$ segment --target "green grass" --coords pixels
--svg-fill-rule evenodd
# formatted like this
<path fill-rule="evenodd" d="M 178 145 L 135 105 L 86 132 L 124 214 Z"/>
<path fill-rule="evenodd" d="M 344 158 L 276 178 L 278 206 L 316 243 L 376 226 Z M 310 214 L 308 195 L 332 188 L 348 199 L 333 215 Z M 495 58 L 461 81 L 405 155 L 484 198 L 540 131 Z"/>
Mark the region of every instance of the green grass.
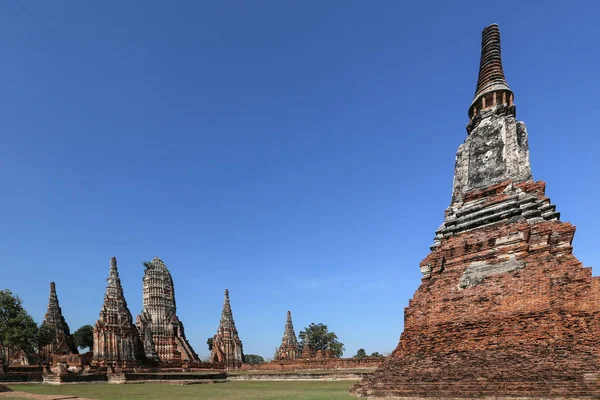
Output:
<path fill-rule="evenodd" d="M 11 386 L 12 390 L 40 394 L 50 394 L 73 395 L 95 399 L 106 400 L 145 399 L 143 400 L 174 399 L 182 400 L 191 399 L 220 400 L 342 400 L 351 400 L 348 391 L 354 381 L 318 381 L 314 382 L 298 381 L 273 382 L 257 381 L 236 381 L 227 383 L 211 384 L 181 385 L 137 384 L 114 385 L 110 384 L 86 384 L 53 386 L 49 385 L 21 385 Z"/>

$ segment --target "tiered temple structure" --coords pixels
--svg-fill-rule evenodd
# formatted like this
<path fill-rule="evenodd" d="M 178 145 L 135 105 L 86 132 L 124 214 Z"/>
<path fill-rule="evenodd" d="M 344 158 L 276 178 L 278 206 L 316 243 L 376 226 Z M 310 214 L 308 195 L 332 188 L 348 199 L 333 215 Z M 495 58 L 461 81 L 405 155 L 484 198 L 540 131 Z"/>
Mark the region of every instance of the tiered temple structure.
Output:
<path fill-rule="evenodd" d="M 216 363 L 223 363 L 225 367 L 229 369 L 234 368 L 239 368 L 243 362 L 243 347 L 234 322 L 231 308 L 228 290 L 226 288 L 224 295 L 224 302 L 221 321 L 217 333 L 213 338 L 213 343 L 210 358 L 211 362 Z"/>
<path fill-rule="evenodd" d="M 49 360 L 51 354 L 78 354 L 78 351 L 74 343 L 69 327 L 64 318 L 56 293 L 56 286 L 54 282 L 50 282 L 50 292 L 47 310 L 42 323 L 53 327 L 56 331 L 56 335 L 54 340 L 51 344 L 44 346 L 45 347 L 40 351 L 42 360 Z"/>
<path fill-rule="evenodd" d="M 277 350 L 275 356 L 275 360 L 295 360 L 299 355 L 299 348 L 297 339 L 293 325 L 292 320 L 291 313 L 289 310 L 287 313 L 287 318 L 284 332 L 281 345 Z"/>
<path fill-rule="evenodd" d="M 174 287 L 171 275 L 163 261 L 155 257 L 151 262 L 144 263 L 146 268 L 143 279 L 143 310 L 136 320 L 136 324 L 143 346 L 145 357 L 149 360 L 164 363 L 176 363 L 184 361 L 199 361 L 198 357 L 185 337 L 183 325 L 177 317 Z"/>
<path fill-rule="evenodd" d="M 94 327 L 94 337 L 93 360 L 100 365 L 118 363 L 133 365 L 139 359 L 143 358 L 143 353 L 137 329 L 133 323 L 132 315 L 127 305 L 118 272 L 116 258 L 112 257 L 110 261 L 110 268 L 106 291 L 99 318 Z"/>
<path fill-rule="evenodd" d="M 352 388 L 351 393 L 358 397 L 381 398 L 475 398 L 487 396 L 497 398 L 600 398 L 600 277 L 592 277 L 591 268 L 584 268 L 571 251 L 575 227 L 559 220 L 559 214 L 545 195 L 545 182 L 533 182 L 530 169 L 527 131 L 524 122 L 517 121 L 513 93 L 505 81 L 501 59 L 498 25 L 491 25 L 483 31 L 480 71 L 475 96 L 469 110 L 468 136 L 457 152 L 452 200 L 441 226 L 437 231 L 430 253 L 421 263 L 422 282 L 405 311 L 404 331 L 394 352 L 374 373 Z"/>

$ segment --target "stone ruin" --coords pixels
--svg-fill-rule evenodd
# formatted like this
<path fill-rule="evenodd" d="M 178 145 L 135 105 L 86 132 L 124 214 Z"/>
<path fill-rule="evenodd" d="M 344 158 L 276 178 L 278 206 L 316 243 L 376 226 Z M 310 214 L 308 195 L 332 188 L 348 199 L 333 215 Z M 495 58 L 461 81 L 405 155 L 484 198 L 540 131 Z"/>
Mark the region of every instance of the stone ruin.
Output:
<path fill-rule="evenodd" d="M 302 349 L 300 351 L 299 349 L 300 357 L 305 360 L 326 360 L 336 358 L 332 350 L 328 348 L 315 350 L 309 343 L 302 343 L 302 345 L 298 347 Z"/>
<path fill-rule="evenodd" d="M 224 302 L 221 321 L 216 334 L 213 338 L 213 343 L 209 360 L 213 363 L 223 363 L 227 369 L 242 367 L 243 359 L 243 347 L 234 322 L 231 308 L 228 289 L 224 293 Z"/>
<path fill-rule="evenodd" d="M 287 318 L 281 345 L 277 350 L 274 359 L 277 360 L 295 360 L 299 355 L 299 350 L 298 341 L 294 329 L 292 321 L 291 313 L 289 310 L 287 313 Z"/>
<path fill-rule="evenodd" d="M 110 267 L 105 296 L 98 320 L 94 326 L 94 335 L 93 358 L 94 362 L 100 365 L 109 365 L 113 363 L 132 364 L 143 358 L 143 351 L 136 326 L 133 323 L 132 315 L 127 305 L 118 272 L 116 258 L 112 257 L 110 261 Z"/>
<path fill-rule="evenodd" d="M 50 292 L 47 310 L 42 323 L 50 326 L 54 328 L 57 333 L 53 342 L 43 347 L 40 352 L 42 360 L 50 360 L 52 354 L 78 354 L 78 351 L 74 343 L 69 327 L 64 318 L 56 293 L 56 286 L 54 282 L 50 282 Z"/>
<path fill-rule="evenodd" d="M 506 82 L 502 66 L 498 25 L 491 25 L 483 30 L 480 71 L 475 97 L 469 109 L 468 136 L 457 152 L 452 201 L 436 234 L 430 253 L 421 263 L 422 282 L 405 310 L 404 329 L 396 349 L 377 371 L 353 387 L 350 392 L 357 397 L 382 398 L 387 397 L 416 399 L 425 397 L 472 398 L 488 396 L 496 398 L 600 398 L 600 277 L 592 277 L 591 268 L 584 268 L 573 254 L 572 242 L 576 227 L 559 220 L 559 214 L 545 195 L 545 182 L 533 182 L 530 169 L 527 131 L 524 122 L 517 121 L 513 93 Z"/>
<path fill-rule="evenodd" d="M 188 361 L 200 362 L 198 356 L 192 348 L 185 336 L 183 324 L 176 315 L 176 306 L 173 280 L 169 271 L 161 259 L 155 257 L 152 261 L 144 264 L 146 268 L 143 279 L 143 309 L 137 318 L 136 323 L 145 356 L 148 360 L 165 363 Z"/>

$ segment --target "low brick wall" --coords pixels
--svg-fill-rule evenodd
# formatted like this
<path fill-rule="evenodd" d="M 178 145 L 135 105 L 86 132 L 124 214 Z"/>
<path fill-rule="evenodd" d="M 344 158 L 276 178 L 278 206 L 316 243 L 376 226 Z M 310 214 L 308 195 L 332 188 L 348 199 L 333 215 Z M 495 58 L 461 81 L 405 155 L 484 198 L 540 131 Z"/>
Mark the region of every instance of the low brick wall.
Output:
<path fill-rule="evenodd" d="M 140 373 L 141 372 L 157 373 L 164 372 L 177 372 L 188 371 L 192 372 L 203 371 L 221 371 L 225 369 L 224 364 L 222 363 L 191 362 L 189 363 L 167 363 L 156 366 L 139 368 Z"/>
<path fill-rule="evenodd" d="M 204 380 L 223 379 L 227 379 L 227 375 L 224 373 L 198 374 L 162 374 L 158 373 L 154 374 L 150 373 L 127 373 L 123 374 L 127 381 L 132 381 L 167 380 Z"/>
<path fill-rule="evenodd" d="M 108 378 L 106 374 L 94 374 L 86 375 L 72 374 L 61 376 L 51 374 L 43 375 L 43 383 L 46 384 L 59 385 L 65 383 L 78 383 L 107 382 Z"/>
<path fill-rule="evenodd" d="M 243 364 L 240 370 L 245 371 L 291 371 L 314 370 L 333 370 L 377 368 L 385 359 L 384 357 L 366 357 L 364 358 L 339 358 L 323 359 L 319 360 L 315 359 L 300 359 L 288 361 L 273 361 L 268 363 L 254 364 Z"/>
<path fill-rule="evenodd" d="M 51 364 L 54 368 L 59 362 L 66 363 L 70 367 L 74 366 L 79 367 L 83 367 L 86 365 L 90 365 L 92 360 L 93 353 L 89 352 L 84 354 L 69 354 L 65 355 L 59 354 L 52 354 L 50 357 Z"/>
<path fill-rule="evenodd" d="M 6 374 L 0 374 L 0 382 L 42 382 L 42 366 L 11 366 L 6 369 Z"/>

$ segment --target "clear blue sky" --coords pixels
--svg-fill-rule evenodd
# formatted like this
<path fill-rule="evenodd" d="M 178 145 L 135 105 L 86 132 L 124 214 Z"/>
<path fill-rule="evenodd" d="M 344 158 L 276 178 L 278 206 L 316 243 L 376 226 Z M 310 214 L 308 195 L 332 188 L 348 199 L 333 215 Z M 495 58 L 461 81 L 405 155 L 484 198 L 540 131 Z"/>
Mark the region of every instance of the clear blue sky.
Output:
<path fill-rule="evenodd" d="M 475 90 L 482 28 L 495 22 L 500 24 L 506 77 L 515 94 L 519 119 L 528 123 L 534 179 L 547 181 L 547 192 L 565 220 L 576 224 L 575 253 L 585 265 L 600 268 L 598 199 L 600 103 L 598 6 L 596 2 L 337 1 L 202 1 L 4 2 L 0 14 L 0 132 L 1 288 L 9 288 L 22 297 L 29 312 L 40 322 L 47 306 L 48 283 L 54 279 L 64 314 L 72 329 L 95 322 L 102 304 L 111 256 L 116 256 L 128 303 L 134 316 L 141 312 L 143 261 L 160 256 L 174 277 L 179 316 L 197 353 L 207 356 L 206 339 L 217 331 L 225 288 L 230 289 L 233 313 L 246 353 L 271 357 L 281 340 L 287 309 L 292 311 L 297 333 L 311 322 L 324 322 L 337 333 L 349 357 L 362 347 L 368 352 L 392 352 L 403 328 L 403 310 L 420 283 L 419 267 L 450 200 L 455 152 L 466 136 L 467 110 Z"/>

